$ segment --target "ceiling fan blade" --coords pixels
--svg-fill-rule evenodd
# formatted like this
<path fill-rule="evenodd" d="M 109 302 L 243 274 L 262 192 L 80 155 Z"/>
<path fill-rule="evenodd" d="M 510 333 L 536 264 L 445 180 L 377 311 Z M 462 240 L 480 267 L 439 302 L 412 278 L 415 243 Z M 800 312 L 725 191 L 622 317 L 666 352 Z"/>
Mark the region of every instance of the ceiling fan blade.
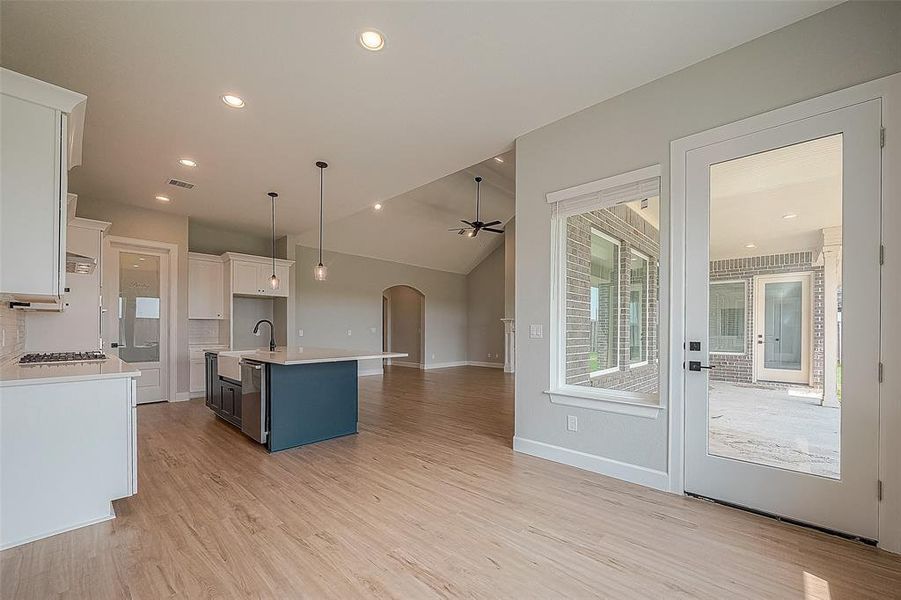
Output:
<path fill-rule="evenodd" d="M 483 230 L 495 233 L 505 233 L 504 230 L 501 230 L 489 227 L 482 227 Z"/>
<path fill-rule="evenodd" d="M 465 223 L 465 224 L 470 227 L 474 227 L 476 226 L 472 223 L 461 219 L 461 222 Z"/>
<path fill-rule="evenodd" d="M 490 227 L 496 225 L 501 224 L 501 221 L 497 220 L 494 221 L 486 223 L 483 224 L 483 227 Z"/>

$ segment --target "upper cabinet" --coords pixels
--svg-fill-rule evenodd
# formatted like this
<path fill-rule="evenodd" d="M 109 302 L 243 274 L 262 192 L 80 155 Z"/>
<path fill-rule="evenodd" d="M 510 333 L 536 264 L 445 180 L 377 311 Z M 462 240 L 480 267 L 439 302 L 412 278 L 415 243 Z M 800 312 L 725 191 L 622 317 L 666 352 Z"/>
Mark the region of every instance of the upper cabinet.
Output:
<path fill-rule="evenodd" d="M 189 253 L 188 266 L 189 273 L 188 288 L 188 315 L 190 319 L 226 319 L 228 315 L 226 310 L 225 291 L 224 262 L 222 257 L 193 253 Z"/>
<path fill-rule="evenodd" d="M 231 285 L 232 294 L 243 296 L 290 297 L 290 268 L 294 261 L 275 259 L 275 274 L 278 279 L 278 286 L 273 289 L 271 285 L 271 277 L 273 273 L 272 259 L 263 257 L 233 253 L 227 253 L 222 256 L 227 258 L 230 265 Z"/>
<path fill-rule="evenodd" d="M 21 301 L 54 301 L 59 299 L 65 287 L 65 261 L 67 209 L 67 170 L 81 158 L 81 129 L 83 124 L 85 96 L 5 69 L 0 69 L 0 176 L 0 293 L 9 294 Z"/>

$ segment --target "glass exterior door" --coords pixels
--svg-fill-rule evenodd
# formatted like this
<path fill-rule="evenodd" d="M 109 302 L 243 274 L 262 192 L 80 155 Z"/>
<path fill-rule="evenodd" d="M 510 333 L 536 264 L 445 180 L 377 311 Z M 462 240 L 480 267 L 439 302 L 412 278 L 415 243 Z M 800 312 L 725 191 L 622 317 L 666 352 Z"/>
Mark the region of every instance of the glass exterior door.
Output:
<path fill-rule="evenodd" d="M 880 102 L 876 100 L 698 147 L 685 153 L 686 235 L 685 445 L 684 484 L 688 492 L 869 539 L 878 538 L 878 381 L 872 376 L 879 359 L 879 324 L 880 154 L 879 150 Z"/>

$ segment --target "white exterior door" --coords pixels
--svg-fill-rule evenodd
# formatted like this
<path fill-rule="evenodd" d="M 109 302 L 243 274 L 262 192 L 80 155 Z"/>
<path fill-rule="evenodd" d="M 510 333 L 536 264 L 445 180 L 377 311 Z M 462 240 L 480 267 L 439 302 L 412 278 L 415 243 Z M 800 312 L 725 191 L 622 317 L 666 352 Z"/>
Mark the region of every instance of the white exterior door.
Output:
<path fill-rule="evenodd" d="M 879 383 L 876 374 L 879 360 L 881 100 L 873 100 L 689 150 L 686 154 L 685 449 L 684 491 L 875 541 L 878 533 L 878 477 Z M 841 401 L 831 406 L 822 388 L 833 385 L 837 375 Z M 841 316 L 841 352 L 830 352 L 840 332 L 836 304 Z M 741 282 L 718 288 L 712 301 L 711 282 Z"/>
<path fill-rule="evenodd" d="M 111 243 L 104 257 L 104 282 L 103 291 L 105 312 L 104 351 L 140 369 L 141 375 L 137 380 L 137 404 L 170 400 L 169 371 L 169 256 L 167 252 L 145 247 Z"/>

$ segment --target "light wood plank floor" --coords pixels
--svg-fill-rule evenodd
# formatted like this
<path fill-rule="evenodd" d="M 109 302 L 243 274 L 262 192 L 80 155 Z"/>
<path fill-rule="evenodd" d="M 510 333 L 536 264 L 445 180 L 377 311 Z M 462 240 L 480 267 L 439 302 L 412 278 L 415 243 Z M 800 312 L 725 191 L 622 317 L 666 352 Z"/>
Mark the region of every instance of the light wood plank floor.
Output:
<path fill-rule="evenodd" d="M 144 406 L 139 409 L 140 480 L 138 496 L 116 502 L 117 519 L 2 552 L 0 594 L 4 598 L 543 598 L 901 598 L 901 558 L 862 545 L 701 501 L 665 494 L 513 452 L 512 376 L 490 369 L 472 367 L 423 372 L 401 368 L 362 380 L 360 434 L 271 456 L 208 412 L 200 401 Z"/>

